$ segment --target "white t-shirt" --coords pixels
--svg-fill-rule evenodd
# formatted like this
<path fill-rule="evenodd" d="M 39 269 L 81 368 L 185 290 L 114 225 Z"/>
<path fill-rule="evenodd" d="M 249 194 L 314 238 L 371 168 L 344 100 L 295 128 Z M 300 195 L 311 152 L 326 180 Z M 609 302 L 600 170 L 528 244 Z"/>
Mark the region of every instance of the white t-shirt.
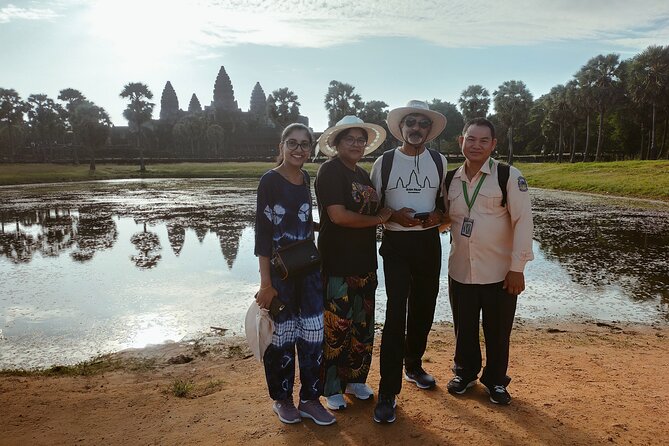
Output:
<path fill-rule="evenodd" d="M 404 154 L 397 148 L 395 152 L 385 194 L 385 206 L 397 210 L 404 208 L 404 207 L 414 209 L 416 213 L 431 212 L 435 209 L 435 201 L 443 181 L 443 177 L 447 171 L 447 162 L 444 156 L 440 154 L 443 164 L 443 176 L 439 178 L 438 169 L 430 153 L 425 149 L 419 156 L 412 156 Z M 381 173 L 383 156 L 379 156 L 374 163 L 371 172 L 371 180 L 380 196 L 382 183 Z M 396 231 L 418 231 L 428 229 L 421 226 L 409 227 L 402 226 L 397 223 L 388 221 L 385 225 L 386 229 Z"/>

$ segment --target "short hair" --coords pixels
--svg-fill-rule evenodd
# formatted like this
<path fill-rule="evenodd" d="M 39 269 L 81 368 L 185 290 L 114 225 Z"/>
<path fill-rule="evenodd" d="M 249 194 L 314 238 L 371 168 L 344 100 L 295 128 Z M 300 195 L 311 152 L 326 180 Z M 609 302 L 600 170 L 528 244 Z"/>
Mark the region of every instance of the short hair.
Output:
<path fill-rule="evenodd" d="M 286 139 L 293 131 L 300 130 L 306 131 L 308 135 L 310 144 L 313 144 L 314 139 L 314 135 L 309 127 L 301 123 L 293 123 L 285 127 L 281 135 L 281 143 L 283 143 Z"/>
<path fill-rule="evenodd" d="M 464 137 L 468 129 L 472 126 L 484 126 L 490 129 L 492 139 L 495 139 L 496 135 L 495 127 L 493 123 L 487 119 L 483 117 L 476 117 L 466 122 L 463 128 L 462 134 Z"/>
<path fill-rule="evenodd" d="M 349 135 L 350 131 L 354 129 L 358 129 L 362 131 L 365 136 L 365 139 L 368 140 L 369 135 L 365 129 L 360 127 L 352 127 L 344 130 L 338 133 L 335 137 L 333 141 L 334 146 L 336 147 L 340 143 L 342 139 L 348 135 Z"/>

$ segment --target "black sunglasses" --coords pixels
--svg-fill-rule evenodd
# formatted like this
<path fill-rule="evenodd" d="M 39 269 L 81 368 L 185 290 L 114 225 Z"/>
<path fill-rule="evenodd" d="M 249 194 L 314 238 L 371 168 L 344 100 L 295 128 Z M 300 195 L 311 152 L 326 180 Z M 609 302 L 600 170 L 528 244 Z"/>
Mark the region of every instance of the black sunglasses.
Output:
<path fill-rule="evenodd" d="M 411 117 L 404 119 L 404 124 L 408 127 L 413 127 L 417 121 L 420 128 L 425 129 L 429 128 L 432 124 L 432 121 L 428 119 L 422 119 L 419 121 L 415 118 Z"/>

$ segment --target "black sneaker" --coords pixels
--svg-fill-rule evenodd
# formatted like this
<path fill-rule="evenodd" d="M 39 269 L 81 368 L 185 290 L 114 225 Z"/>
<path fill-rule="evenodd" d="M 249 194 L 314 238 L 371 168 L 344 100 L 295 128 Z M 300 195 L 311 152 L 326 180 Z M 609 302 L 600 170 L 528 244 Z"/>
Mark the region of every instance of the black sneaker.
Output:
<path fill-rule="evenodd" d="M 489 393 L 491 402 L 497 404 L 506 405 L 510 404 L 512 398 L 503 385 L 495 385 L 491 387 L 485 386 L 486 391 Z"/>
<path fill-rule="evenodd" d="M 473 387 L 476 383 L 476 379 L 469 381 L 465 380 L 462 376 L 456 376 L 450 380 L 447 385 L 447 389 L 449 393 L 454 394 L 458 394 L 460 395 L 465 393 L 468 388 Z"/>
<path fill-rule="evenodd" d="M 378 401 L 374 410 L 374 421 L 378 423 L 393 423 L 396 419 L 395 410 L 396 404 L 395 395 L 390 395 L 382 394 L 380 393 L 378 397 Z"/>
<path fill-rule="evenodd" d="M 436 386 L 436 381 L 433 376 L 425 372 L 421 366 L 416 368 L 408 369 L 405 370 L 405 378 L 407 381 L 415 383 L 419 388 L 424 389 L 430 389 Z"/>

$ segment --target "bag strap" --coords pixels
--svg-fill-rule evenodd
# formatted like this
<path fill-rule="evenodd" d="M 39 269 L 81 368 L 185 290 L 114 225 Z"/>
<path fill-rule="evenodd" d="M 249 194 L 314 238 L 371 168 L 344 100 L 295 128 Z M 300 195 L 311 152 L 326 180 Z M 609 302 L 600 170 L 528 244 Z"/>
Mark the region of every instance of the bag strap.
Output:
<path fill-rule="evenodd" d="M 507 185 L 510 175 L 510 166 L 507 164 L 499 162 L 497 167 L 498 183 L 502 193 L 502 199 L 501 206 L 505 207 L 507 203 Z"/>
<path fill-rule="evenodd" d="M 385 205 L 385 192 L 387 188 L 388 183 L 393 160 L 396 149 L 385 151 L 382 156 L 381 173 L 381 182 L 382 180 L 380 195 L 380 206 L 382 209 Z"/>

